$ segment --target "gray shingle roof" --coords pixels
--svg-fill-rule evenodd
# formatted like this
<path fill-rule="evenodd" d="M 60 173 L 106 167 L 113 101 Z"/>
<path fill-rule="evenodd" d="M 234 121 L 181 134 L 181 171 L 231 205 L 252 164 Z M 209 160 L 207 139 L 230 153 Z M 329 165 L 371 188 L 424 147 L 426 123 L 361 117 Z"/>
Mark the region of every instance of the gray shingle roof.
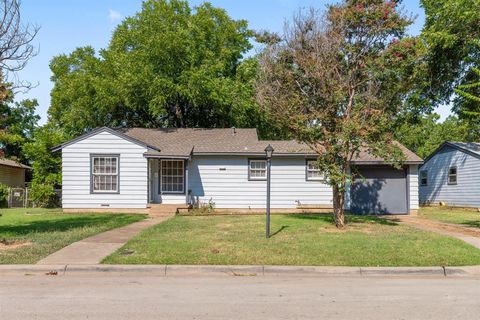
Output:
<path fill-rule="evenodd" d="M 216 128 L 212 129 L 189 128 L 152 129 L 141 128 L 132 128 L 119 130 L 125 135 L 155 147 L 161 151 L 151 151 L 147 152 L 147 156 L 172 156 L 187 157 L 193 154 L 254 154 L 263 155 L 265 147 L 270 143 L 275 150 L 274 154 L 279 155 L 293 154 L 310 155 L 316 155 L 307 145 L 291 140 L 271 141 L 273 140 L 258 140 L 256 129 L 237 128 L 234 135 L 233 129 Z M 374 156 L 364 151 L 360 153 L 354 162 L 375 163 L 384 161 L 382 159 Z M 406 157 L 406 162 L 422 163 L 422 159 L 402 145 L 398 143 Z"/>

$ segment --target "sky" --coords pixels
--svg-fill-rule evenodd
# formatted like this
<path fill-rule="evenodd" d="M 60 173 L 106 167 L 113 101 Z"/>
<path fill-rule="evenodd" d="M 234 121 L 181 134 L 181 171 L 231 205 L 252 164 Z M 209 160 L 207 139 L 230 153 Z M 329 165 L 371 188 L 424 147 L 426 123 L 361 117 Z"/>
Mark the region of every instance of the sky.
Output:
<path fill-rule="evenodd" d="M 27 81 L 37 86 L 25 93 L 19 93 L 16 99 L 35 98 L 39 101 L 38 113 L 41 117 L 41 125 L 47 121 L 47 112 L 50 101 L 50 94 L 53 84 L 50 80 L 51 74 L 49 67 L 49 62 L 55 55 L 68 54 L 78 47 L 89 45 L 97 49 L 106 47 L 116 26 L 127 16 L 132 16 L 141 9 L 142 0 L 23 0 L 21 9 L 23 22 L 37 25 L 41 28 L 35 40 L 35 44 L 39 50 L 38 55 L 31 59 L 26 68 L 18 74 L 19 79 Z M 281 32 L 286 19 L 290 18 L 295 11 L 303 7 L 307 8 L 312 6 L 321 9 L 327 4 L 337 1 L 317 0 L 210 0 L 214 6 L 224 8 L 232 18 L 248 20 L 250 28 L 257 30 L 265 30 Z M 418 0 L 404 0 L 403 5 L 406 11 L 416 16 L 415 22 L 409 29 L 410 34 L 415 35 L 420 32 L 424 21 L 424 14 Z M 444 120 L 450 113 L 448 106 L 438 108 L 438 112 Z M 195 6 L 205 1 L 200 0 L 190 0 L 191 5 Z"/>

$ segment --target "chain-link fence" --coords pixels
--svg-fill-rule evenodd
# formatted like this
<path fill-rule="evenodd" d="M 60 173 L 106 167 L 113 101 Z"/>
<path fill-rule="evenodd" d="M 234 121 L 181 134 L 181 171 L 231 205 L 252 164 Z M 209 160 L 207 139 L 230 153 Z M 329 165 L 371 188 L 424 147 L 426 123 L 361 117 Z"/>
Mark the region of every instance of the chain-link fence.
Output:
<path fill-rule="evenodd" d="M 37 207 L 38 205 L 31 198 L 29 194 L 29 188 L 27 187 L 23 188 L 13 187 L 8 189 L 7 204 L 8 208 L 18 208 Z M 62 193 L 61 189 L 55 189 L 56 197 L 54 206 L 61 206 L 61 201 Z"/>

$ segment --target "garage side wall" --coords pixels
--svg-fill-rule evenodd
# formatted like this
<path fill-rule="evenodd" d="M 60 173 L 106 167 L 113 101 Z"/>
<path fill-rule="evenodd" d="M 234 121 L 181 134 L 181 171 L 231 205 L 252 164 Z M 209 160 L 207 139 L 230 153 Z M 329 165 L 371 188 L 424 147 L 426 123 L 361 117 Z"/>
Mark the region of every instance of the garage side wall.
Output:
<path fill-rule="evenodd" d="M 146 208 L 148 199 L 147 166 L 147 161 L 143 154 L 146 148 L 104 131 L 63 148 L 62 153 L 62 208 L 67 209 L 87 209 Z M 105 194 L 91 193 L 90 154 L 120 154 L 119 169 L 119 193 Z"/>

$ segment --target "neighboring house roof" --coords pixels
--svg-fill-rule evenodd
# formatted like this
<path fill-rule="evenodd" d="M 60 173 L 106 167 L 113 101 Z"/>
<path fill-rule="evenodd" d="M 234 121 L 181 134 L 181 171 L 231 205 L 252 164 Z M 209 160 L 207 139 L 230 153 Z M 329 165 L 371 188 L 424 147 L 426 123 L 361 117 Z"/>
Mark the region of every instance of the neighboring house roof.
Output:
<path fill-rule="evenodd" d="M 25 169 L 30 169 L 32 168 L 28 166 L 20 163 L 16 161 L 4 158 L 0 158 L 0 165 Z"/>
<path fill-rule="evenodd" d="M 457 142 L 445 141 L 425 159 L 425 163 L 441 150 L 446 147 L 451 147 L 454 149 L 459 150 L 463 152 L 478 158 L 480 159 L 480 143 L 468 142 Z"/>
<path fill-rule="evenodd" d="M 150 149 L 145 153 L 145 157 L 167 157 L 188 158 L 192 155 L 240 155 L 263 156 L 265 148 L 269 143 L 273 146 L 275 155 L 298 155 L 313 156 L 317 155 L 307 145 L 291 140 L 258 140 L 257 129 L 245 128 L 214 128 L 210 129 L 200 128 L 167 128 L 161 129 L 139 128 L 133 128 L 113 130 L 106 128 L 100 128 L 94 133 L 87 134 L 51 149 L 55 151 L 104 130 L 118 135 L 134 142 L 141 143 Z M 373 164 L 385 162 L 382 158 L 375 157 L 363 150 L 353 162 L 357 163 Z M 404 163 L 423 163 L 422 159 L 402 145 L 398 143 L 406 158 Z"/>

